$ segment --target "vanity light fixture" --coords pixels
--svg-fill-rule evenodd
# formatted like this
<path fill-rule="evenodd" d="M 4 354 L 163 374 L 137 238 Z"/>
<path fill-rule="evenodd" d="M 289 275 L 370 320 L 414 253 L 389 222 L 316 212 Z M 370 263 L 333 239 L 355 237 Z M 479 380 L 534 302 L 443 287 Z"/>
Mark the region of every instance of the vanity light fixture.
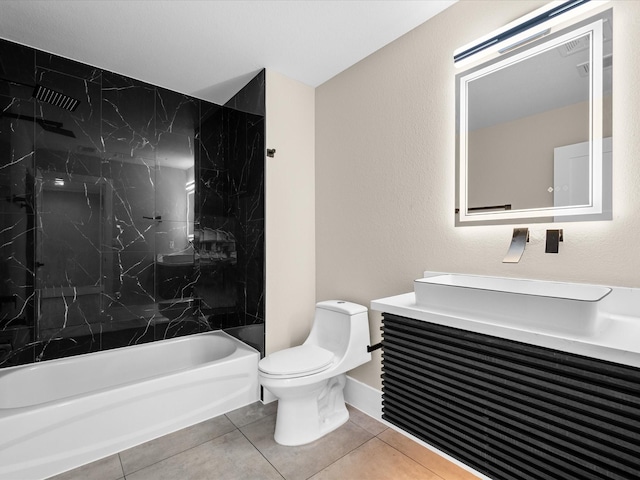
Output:
<path fill-rule="evenodd" d="M 551 32 L 552 27 L 569 19 L 606 4 L 609 0 L 571 0 L 567 1 L 553 1 L 546 5 L 474 41 L 459 48 L 454 51 L 454 64 L 458 68 L 495 53 L 505 53 L 544 36 Z M 531 30 L 540 25 L 539 31 Z"/>

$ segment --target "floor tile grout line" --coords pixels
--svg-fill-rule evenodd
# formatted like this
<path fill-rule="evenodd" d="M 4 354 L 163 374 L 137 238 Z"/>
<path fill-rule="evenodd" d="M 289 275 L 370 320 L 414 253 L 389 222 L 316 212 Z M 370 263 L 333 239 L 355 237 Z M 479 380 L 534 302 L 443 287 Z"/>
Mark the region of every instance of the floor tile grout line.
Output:
<path fill-rule="evenodd" d="M 237 427 L 231 422 L 234 428 L 234 430 L 221 434 L 199 443 L 192 446 L 184 450 L 174 453 L 142 467 L 127 473 L 124 471 L 124 467 L 120 455 L 124 450 L 117 453 L 120 460 L 124 476 L 126 480 L 126 476 L 135 473 L 164 461 L 168 459 L 182 454 L 200 446 L 229 434 L 236 430 L 240 431 L 238 427 Z M 135 446 L 130 448 L 137 448 Z M 161 436 L 156 438 L 162 438 Z M 143 445 L 141 444 L 136 446 Z"/>
<path fill-rule="evenodd" d="M 262 452 L 244 433 L 239 427 L 238 430 L 251 445 L 274 469 L 281 477 L 283 480 L 287 480 L 286 479 L 280 470 L 270 461 L 269 460 Z M 262 418 L 268 418 L 270 415 L 267 416 Z M 250 424 L 256 422 L 251 422 Z"/>
<path fill-rule="evenodd" d="M 259 418 L 257 418 L 246 424 L 241 425 L 237 425 L 233 420 L 226 415 L 228 414 L 223 414 L 231 423 L 232 425 L 238 429 L 246 427 L 260 421 L 264 420 L 264 419 L 276 414 L 275 411 L 274 413 L 263 416 Z"/>
<path fill-rule="evenodd" d="M 373 433 L 366 430 L 365 428 L 350 420 L 347 420 L 352 423 L 366 432 L 372 436 L 365 440 L 360 444 L 356 446 L 329 464 L 323 467 L 319 470 L 310 475 L 307 480 L 311 478 L 321 472 L 346 456 L 350 454 L 354 451 L 362 447 L 362 446 L 376 437 Z M 284 480 L 286 480 L 286 478 L 282 472 L 274 465 L 269 460 L 262 452 L 244 433 L 241 429 L 238 429 L 240 432 L 249 442 L 260 454 L 276 471 Z M 268 415 L 259 420 L 270 417 L 272 415 Z M 251 422 L 249 425 L 256 422 Z"/>
<path fill-rule="evenodd" d="M 347 421 L 355 425 L 371 435 L 371 437 L 367 439 L 341 456 L 332 462 L 311 475 L 305 480 L 311 479 L 314 476 L 320 473 L 345 457 L 349 455 L 376 437 L 375 435 L 356 423 L 351 420 Z"/>
<path fill-rule="evenodd" d="M 122 478 L 125 480 L 126 480 L 126 475 L 124 470 L 124 466 L 122 462 L 122 459 L 120 455 L 121 452 L 118 452 L 117 454 L 122 474 Z"/>
<path fill-rule="evenodd" d="M 126 449 L 117 453 L 122 475 L 119 479 L 126 480 L 130 476 L 145 469 L 176 456 L 183 454 L 203 445 L 230 434 L 238 432 L 252 447 L 275 471 L 281 479 L 287 480 L 287 478 L 263 453 L 257 445 L 253 443 L 249 437 L 244 433 L 242 429 L 263 421 L 276 415 L 276 413 L 267 414 L 254 419 L 246 424 L 240 426 L 233 422 L 229 416 L 225 413 L 224 415 L 232 429 L 225 433 L 219 434 L 191 446 L 185 449 L 167 456 L 165 456 L 154 462 L 141 468 L 125 473 L 124 462 L 121 454 L 126 451 Z M 319 474 L 323 471 L 331 467 L 346 457 L 352 454 L 374 439 L 379 440 L 403 457 L 426 470 L 438 480 L 446 480 L 447 477 L 440 474 L 419 460 L 408 453 L 380 437 L 389 430 L 389 426 L 376 434 L 368 429 L 363 425 L 349 418 L 348 422 L 364 431 L 369 437 L 347 451 L 338 458 L 308 476 L 307 480 Z"/>
<path fill-rule="evenodd" d="M 390 447 L 398 452 L 402 455 L 410 460 L 426 469 L 437 477 L 438 480 L 445 480 L 440 474 L 434 471 L 430 468 L 412 457 L 406 453 L 387 442 L 383 439 L 378 436 L 375 437 Z"/>
<path fill-rule="evenodd" d="M 144 469 L 150 467 L 163 461 L 186 452 L 218 438 L 233 432 L 233 430 L 216 436 L 194 445 L 186 449 L 164 457 L 154 462 L 137 469 L 129 472 L 125 472 L 124 466 L 121 455 L 125 450 L 117 452 L 118 458 L 122 472 L 122 478 L 126 480 L 126 475 L 131 475 Z M 223 415 L 237 431 L 244 435 L 238 426 L 228 417 L 226 413 L 221 415 Z M 272 415 L 267 415 L 267 416 L 255 420 L 244 426 L 252 425 L 251 424 L 261 420 Z M 253 443 L 250 442 L 252 446 L 258 450 Z M 135 448 L 143 444 L 140 444 L 130 448 Z M 276 468 L 276 472 L 277 470 L 280 475 L 280 473 Z M 260 452 L 261 456 L 263 454 Z"/>

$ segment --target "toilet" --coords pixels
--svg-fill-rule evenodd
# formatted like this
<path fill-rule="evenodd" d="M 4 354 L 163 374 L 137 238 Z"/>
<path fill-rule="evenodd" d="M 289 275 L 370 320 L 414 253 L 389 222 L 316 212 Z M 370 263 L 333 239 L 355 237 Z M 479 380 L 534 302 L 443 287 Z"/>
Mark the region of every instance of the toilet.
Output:
<path fill-rule="evenodd" d="M 289 446 L 303 445 L 316 440 L 347 422 L 349 416 L 344 399 L 343 390 L 346 380 L 346 372 L 371 360 L 371 354 L 367 349 L 370 342 L 367 308 L 358 304 L 337 300 L 317 302 L 313 325 L 310 334 L 302 345 L 278 351 L 268 355 L 259 362 L 259 383 L 278 398 L 278 404 L 274 439 L 279 444 Z"/>

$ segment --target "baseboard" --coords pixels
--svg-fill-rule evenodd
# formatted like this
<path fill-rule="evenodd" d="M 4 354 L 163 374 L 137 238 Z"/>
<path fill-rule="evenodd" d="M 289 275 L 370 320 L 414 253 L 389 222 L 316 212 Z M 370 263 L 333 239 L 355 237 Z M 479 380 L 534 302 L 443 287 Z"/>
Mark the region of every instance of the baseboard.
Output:
<path fill-rule="evenodd" d="M 344 396 L 347 403 L 377 420 L 382 421 L 382 392 L 347 375 L 347 379 L 344 390 Z"/>

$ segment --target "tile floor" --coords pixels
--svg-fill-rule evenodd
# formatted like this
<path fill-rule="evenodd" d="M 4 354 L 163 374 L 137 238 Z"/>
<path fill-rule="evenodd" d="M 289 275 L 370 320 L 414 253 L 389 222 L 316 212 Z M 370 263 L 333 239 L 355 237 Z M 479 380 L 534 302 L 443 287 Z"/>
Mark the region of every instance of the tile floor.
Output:
<path fill-rule="evenodd" d="M 298 447 L 282 447 L 272 439 L 275 425 L 276 402 L 266 405 L 259 402 L 132 448 L 93 463 L 51 478 L 50 480 L 185 480 L 220 479 L 246 480 L 271 479 L 300 480 L 304 479 L 323 480 L 337 479 L 396 480 L 471 480 L 477 477 L 356 409 L 349 407 L 350 419 L 345 425 L 313 443 Z"/>

